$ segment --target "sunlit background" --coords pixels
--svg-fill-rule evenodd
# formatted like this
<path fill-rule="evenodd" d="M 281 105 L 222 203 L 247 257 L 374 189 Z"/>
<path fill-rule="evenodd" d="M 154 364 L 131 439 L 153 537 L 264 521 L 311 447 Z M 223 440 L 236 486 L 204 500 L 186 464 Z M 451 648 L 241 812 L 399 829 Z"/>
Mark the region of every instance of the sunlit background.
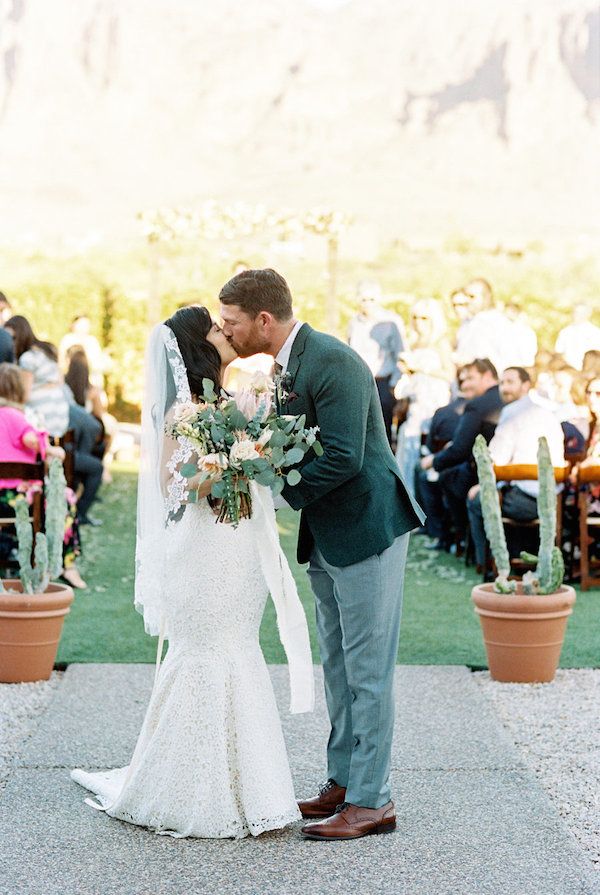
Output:
<path fill-rule="evenodd" d="M 592 0 L 511 0 L 504 2 L 433 0 L 260 0 L 209 2 L 202 0 L 0 0 L 0 287 L 45 337 L 59 341 L 75 313 L 86 313 L 114 363 L 107 385 L 112 406 L 134 417 L 139 399 L 141 350 L 147 327 L 182 301 L 198 300 L 216 309 L 215 296 L 237 262 L 278 267 L 290 280 L 302 318 L 342 335 L 355 305 L 356 281 L 366 276 L 380 281 L 387 305 L 406 318 L 416 296 L 443 298 L 469 276 L 487 276 L 500 301 L 519 295 L 543 345 L 551 345 L 576 300 L 598 302 L 598 249 L 600 242 L 600 6 Z"/>

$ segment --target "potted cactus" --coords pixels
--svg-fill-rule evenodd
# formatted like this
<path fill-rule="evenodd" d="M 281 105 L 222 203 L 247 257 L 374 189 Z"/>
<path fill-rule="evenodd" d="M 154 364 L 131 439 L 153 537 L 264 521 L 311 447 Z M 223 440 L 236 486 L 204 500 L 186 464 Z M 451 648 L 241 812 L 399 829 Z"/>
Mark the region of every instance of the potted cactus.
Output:
<path fill-rule="evenodd" d="M 553 468 L 547 440 L 540 437 L 538 448 L 538 468 L 539 490 L 537 501 L 540 532 L 539 556 L 521 553 L 523 561 L 537 564 L 535 570 L 525 573 L 521 582 L 510 579 L 510 563 L 493 466 L 487 445 L 483 437 L 478 435 L 473 450 L 477 466 L 480 488 L 480 497 L 485 529 L 497 570 L 497 577 L 493 583 L 475 586 L 472 591 L 472 598 L 481 623 L 491 676 L 496 680 L 507 682 L 548 682 L 553 680 L 558 665 L 568 618 L 571 613 L 576 596 L 573 588 L 563 584 L 564 564 L 560 548 L 556 546 L 556 489 Z"/>
<path fill-rule="evenodd" d="M 66 482 L 60 461 L 55 459 L 51 462 L 46 482 L 46 534 L 38 532 L 33 546 L 33 530 L 25 497 L 18 499 L 15 508 L 20 578 L 0 581 L 0 682 L 10 683 L 48 679 L 53 668 L 64 619 L 73 600 L 73 591 L 69 586 L 51 582 L 51 578 L 59 577 L 62 567 L 63 538 L 67 508 L 65 493 Z M 32 548 L 34 548 L 34 564 L 32 565 Z"/>

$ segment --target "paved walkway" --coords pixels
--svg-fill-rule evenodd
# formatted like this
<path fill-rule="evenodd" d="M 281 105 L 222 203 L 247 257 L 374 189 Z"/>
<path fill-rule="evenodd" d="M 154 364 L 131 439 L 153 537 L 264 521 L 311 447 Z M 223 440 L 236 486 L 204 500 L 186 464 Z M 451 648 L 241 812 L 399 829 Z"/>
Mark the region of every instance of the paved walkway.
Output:
<path fill-rule="evenodd" d="M 398 717 L 393 754 L 393 783 L 398 819 L 397 833 L 353 842 L 323 843 L 303 841 L 297 828 L 239 841 L 173 840 L 117 821 L 84 805 L 84 791 L 68 779 L 71 767 L 101 768 L 127 764 L 140 725 L 152 682 L 153 669 L 146 665 L 70 665 L 56 697 L 28 742 L 0 800 L 0 895 L 272 895 L 330 895 L 336 893 L 399 895 L 599 895 L 600 881 L 543 791 L 523 765 L 510 741 L 465 668 L 401 666 L 397 671 Z M 288 716 L 286 667 L 272 666 L 271 671 L 280 704 L 298 794 L 311 794 L 324 774 L 323 762 L 327 725 L 322 697 L 313 716 Z"/>

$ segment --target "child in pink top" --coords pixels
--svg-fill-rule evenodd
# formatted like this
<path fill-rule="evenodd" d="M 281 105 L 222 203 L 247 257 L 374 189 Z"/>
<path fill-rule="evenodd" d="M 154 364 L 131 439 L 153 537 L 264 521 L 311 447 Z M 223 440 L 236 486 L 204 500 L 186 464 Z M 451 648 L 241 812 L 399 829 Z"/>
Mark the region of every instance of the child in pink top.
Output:
<path fill-rule="evenodd" d="M 19 366 L 3 363 L 0 366 L 0 462 L 36 463 L 38 456 L 43 460 L 54 456 L 64 461 L 64 449 L 49 444 L 47 433 L 32 426 L 24 415 L 23 406 L 26 400 L 26 388 Z M 75 564 L 76 558 L 80 553 L 77 523 L 76 498 L 68 487 L 66 493 L 68 508 L 66 519 L 63 554 L 64 569 L 61 576 L 72 586 L 79 587 L 86 586 Z M 41 489 L 43 482 L 28 481 L 24 482 L 18 479 L 0 479 L 0 505 L 14 509 L 14 500 L 23 493 L 29 501 L 33 492 Z"/>
<path fill-rule="evenodd" d="M 36 430 L 27 420 L 24 413 L 15 406 L 5 405 L 0 405 L 0 462 L 12 462 L 35 463 L 39 454 L 43 461 L 46 457 L 48 445 L 46 433 Z M 19 479 L 0 479 L 0 488 L 16 488 L 20 483 Z"/>

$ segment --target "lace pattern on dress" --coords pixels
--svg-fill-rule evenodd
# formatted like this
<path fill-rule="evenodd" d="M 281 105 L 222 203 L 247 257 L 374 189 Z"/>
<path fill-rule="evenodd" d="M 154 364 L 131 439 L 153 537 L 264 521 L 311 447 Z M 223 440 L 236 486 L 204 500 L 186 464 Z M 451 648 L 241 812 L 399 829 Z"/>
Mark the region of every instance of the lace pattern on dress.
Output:
<path fill-rule="evenodd" d="M 167 465 L 171 476 L 165 501 L 166 517 L 165 523 L 167 527 L 180 520 L 185 510 L 185 502 L 188 497 L 187 479 L 180 474 L 179 470 L 182 465 L 190 460 L 194 449 L 189 439 L 181 436 L 177 439 L 179 446 L 173 453 Z M 176 390 L 176 399 L 178 403 L 184 403 L 192 400 L 186 369 L 176 337 L 174 335 L 165 342 L 167 357 L 174 381 Z"/>

